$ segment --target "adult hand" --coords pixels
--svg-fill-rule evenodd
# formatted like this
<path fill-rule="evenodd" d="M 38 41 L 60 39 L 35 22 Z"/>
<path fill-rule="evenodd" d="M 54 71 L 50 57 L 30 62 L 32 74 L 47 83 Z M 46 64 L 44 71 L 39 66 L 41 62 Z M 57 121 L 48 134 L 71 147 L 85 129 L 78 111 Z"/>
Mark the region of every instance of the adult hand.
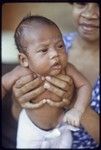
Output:
<path fill-rule="evenodd" d="M 34 72 L 32 72 L 27 68 L 25 68 L 21 66 L 17 65 L 19 66 L 17 66 L 11 71 L 2 76 L 2 100 L 7 93 L 12 87 L 13 85 L 16 81 L 17 80 L 22 76 L 25 75 L 31 74 L 31 72 L 33 75 L 34 76 L 36 75 L 34 74 L 33 73 Z"/>
<path fill-rule="evenodd" d="M 48 99 L 47 102 L 49 104 L 52 106 L 61 107 L 65 106 L 66 108 L 70 103 L 70 101 L 73 95 L 74 87 L 73 81 L 69 76 L 61 74 L 60 74 L 55 77 L 51 76 L 53 77 L 48 76 L 44 78 L 46 78 L 46 81 L 44 85 L 44 88 L 55 94 L 64 100 L 60 102 L 55 102 Z"/>
<path fill-rule="evenodd" d="M 23 77 L 22 77 L 18 80 L 16 82 L 14 86 L 13 87 L 13 99 L 14 99 L 19 103 L 22 108 L 29 108 L 31 109 L 41 107 L 46 101 L 44 100 L 39 102 L 35 104 L 31 103 L 31 100 L 33 100 L 39 95 L 45 91 L 45 90 L 42 83 L 43 83 L 43 80 L 39 77 L 33 77 L 33 75 L 31 74 L 27 75 Z"/>
<path fill-rule="evenodd" d="M 19 79 L 13 87 L 13 96 L 15 100 L 19 102 L 20 106 L 24 108 L 29 108 L 31 109 L 41 107 L 44 103 L 48 103 L 49 105 L 59 107 L 68 106 L 70 102 L 70 100 L 73 94 L 73 91 L 74 87 L 73 82 L 69 76 L 61 74 L 56 77 L 46 77 L 46 80 L 44 85 L 45 86 L 41 85 L 44 81 L 40 78 L 34 78 L 34 80 L 33 81 L 33 76 L 29 75 L 26 76 Z M 46 89 L 50 91 L 55 94 L 61 98 L 63 98 L 63 101 L 61 102 L 53 102 L 52 100 L 48 99 L 44 99 L 41 101 L 35 104 L 30 103 L 30 101 L 34 99 L 39 95 L 45 91 Z"/>

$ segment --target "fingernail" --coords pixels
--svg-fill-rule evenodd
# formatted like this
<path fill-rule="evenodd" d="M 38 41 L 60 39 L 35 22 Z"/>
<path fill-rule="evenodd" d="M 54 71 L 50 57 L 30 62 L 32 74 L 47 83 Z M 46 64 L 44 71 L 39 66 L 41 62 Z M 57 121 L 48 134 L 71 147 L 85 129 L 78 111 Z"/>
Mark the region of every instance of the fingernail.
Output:
<path fill-rule="evenodd" d="M 46 76 L 47 81 L 48 80 L 51 80 L 51 77 L 50 76 Z"/>
<path fill-rule="evenodd" d="M 49 88 L 51 86 L 49 84 L 45 82 L 44 87 L 45 88 Z"/>
<path fill-rule="evenodd" d="M 45 99 L 43 99 L 43 103 L 46 103 L 48 101 Z"/>
<path fill-rule="evenodd" d="M 50 100 L 48 99 L 45 100 L 48 102 L 50 102 Z"/>

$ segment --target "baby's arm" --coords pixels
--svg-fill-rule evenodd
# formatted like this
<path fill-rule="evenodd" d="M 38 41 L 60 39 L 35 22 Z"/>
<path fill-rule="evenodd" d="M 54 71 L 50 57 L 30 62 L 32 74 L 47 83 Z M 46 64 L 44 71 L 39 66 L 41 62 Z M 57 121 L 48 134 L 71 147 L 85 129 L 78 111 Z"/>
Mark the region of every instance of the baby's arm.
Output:
<path fill-rule="evenodd" d="M 66 73 L 71 76 L 74 82 L 75 87 L 77 91 L 77 95 L 76 102 L 74 104 L 73 108 L 70 109 L 66 114 L 64 118 L 64 121 L 69 121 L 67 122 L 75 126 L 79 126 L 81 117 L 88 105 L 90 100 L 91 94 L 92 89 L 90 84 L 86 78 L 71 64 L 69 63 L 67 68 Z"/>

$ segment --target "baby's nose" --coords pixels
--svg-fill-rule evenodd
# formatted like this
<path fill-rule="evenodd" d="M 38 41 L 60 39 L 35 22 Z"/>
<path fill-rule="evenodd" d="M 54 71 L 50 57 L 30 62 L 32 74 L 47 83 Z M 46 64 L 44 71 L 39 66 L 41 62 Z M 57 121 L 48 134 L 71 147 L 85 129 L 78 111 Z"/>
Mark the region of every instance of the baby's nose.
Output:
<path fill-rule="evenodd" d="M 55 49 L 51 49 L 51 50 L 49 54 L 49 58 L 52 59 L 58 57 L 58 53 Z"/>

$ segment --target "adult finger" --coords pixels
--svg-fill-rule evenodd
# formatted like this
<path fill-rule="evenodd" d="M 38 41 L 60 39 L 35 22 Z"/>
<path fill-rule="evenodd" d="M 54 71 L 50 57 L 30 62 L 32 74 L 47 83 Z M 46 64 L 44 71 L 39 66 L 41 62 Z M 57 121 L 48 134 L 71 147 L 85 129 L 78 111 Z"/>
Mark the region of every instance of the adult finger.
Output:
<path fill-rule="evenodd" d="M 67 95 L 67 99 L 70 95 L 72 95 L 73 92 L 72 92 L 74 88 L 74 85 L 72 80 L 69 76 L 60 74 L 61 75 L 59 75 L 55 77 L 51 76 L 53 77 L 47 76 L 46 79 L 50 84 L 51 82 L 50 87 L 50 91 L 51 89 L 51 84 L 52 84 L 58 88 L 64 91 L 66 91 Z M 53 93 L 58 95 L 58 93 L 56 93 L 56 89 L 54 92 L 54 90 L 52 91 Z"/>
<path fill-rule="evenodd" d="M 36 103 L 32 103 L 28 102 L 24 103 L 21 104 L 22 107 L 28 109 L 34 109 L 39 108 L 46 103 L 46 99 L 43 99 L 43 100 Z"/>
<path fill-rule="evenodd" d="M 69 75 L 66 75 L 61 74 L 57 75 L 57 77 L 58 78 L 64 81 L 68 82 L 69 85 L 72 85 L 73 83 L 73 81 Z"/>
<path fill-rule="evenodd" d="M 60 78 L 54 77 L 46 76 L 48 77 L 45 77 L 47 81 L 53 84 L 54 86 L 64 89 L 66 88 L 67 84 L 65 81 L 58 79 Z"/>
<path fill-rule="evenodd" d="M 42 86 L 38 87 L 38 88 L 31 91 L 27 93 L 20 97 L 19 98 L 19 102 L 22 103 L 20 102 L 24 103 L 34 99 L 36 97 L 45 91 L 44 87 Z"/>
<path fill-rule="evenodd" d="M 36 78 L 32 75 L 34 74 L 29 74 L 27 75 L 26 75 L 22 77 L 21 77 L 16 81 L 15 86 L 15 87 L 19 88 L 26 84 Z"/>
<path fill-rule="evenodd" d="M 49 99 L 47 99 L 47 103 L 52 106 L 59 107 L 61 107 L 66 106 L 70 104 L 70 100 L 64 98 L 61 102 L 55 102 Z"/>
<path fill-rule="evenodd" d="M 70 100 L 66 98 L 62 98 L 64 99 L 62 100 L 65 104 L 65 106 L 68 106 L 70 104 Z"/>
<path fill-rule="evenodd" d="M 22 95 L 36 88 L 43 82 L 40 78 L 38 78 L 34 79 L 33 81 L 31 81 L 20 88 L 19 91 L 21 94 Z"/>
<path fill-rule="evenodd" d="M 44 84 L 44 88 L 55 94 L 60 97 L 62 97 L 64 94 L 66 92 L 58 88 L 46 81 Z"/>
<path fill-rule="evenodd" d="M 47 102 L 50 106 L 55 107 L 62 107 L 66 104 L 62 101 L 60 102 L 55 102 L 49 99 L 47 99 Z"/>
<path fill-rule="evenodd" d="M 70 100 L 73 96 L 74 88 L 75 87 L 71 86 L 70 87 L 64 94 L 63 98 L 65 98 Z"/>

